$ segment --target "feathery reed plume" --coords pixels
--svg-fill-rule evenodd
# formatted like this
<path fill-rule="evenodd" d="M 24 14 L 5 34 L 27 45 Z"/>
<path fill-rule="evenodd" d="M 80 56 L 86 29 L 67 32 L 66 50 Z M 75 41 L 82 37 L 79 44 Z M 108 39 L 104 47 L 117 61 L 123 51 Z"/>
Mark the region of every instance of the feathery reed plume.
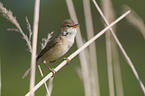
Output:
<path fill-rule="evenodd" d="M 42 38 L 41 49 L 44 49 L 47 44 L 50 40 L 50 39 L 52 36 L 53 32 L 49 33 L 47 36 L 47 38 Z"/>
<path fill-rule="evenodd" d="M 5 8 L 4 7 L 2 3 L 0 1 L 0 12 L 4 18 L 5 18 L 10 21 L 10 22 L 16 26 L 16 28 L 8 28 L 9 31 L 15 31 L 20 33 L 25 41 L 26 41 L 26 45 L 28 46 L 28 50 L 31 54 L 32 52 L 31 41 L 32 33 L 31 26 L 27 17 L 26 18 L 26 23 L 29 34 L 29 36 L 26 35 L 21 28 L 17 20 L 16 21 L 16 17 L 14 17 L 12 12 L 9 10 L 9 11 Z M 45 46 L 45 45 L 49 40 L 51 38 L 52 32 L 49 34 L 48 33 L 48 38 L 44 40 L 43 44 L 44 43 L 43 45 Z M 46 87 L 45 85 L 48 94 L 49 94 L 48 91 L 47 85 Z M 43 72 L 41 70 L 40 68 L 40 72 Z"/>
<path fill-rule="evenodd" d="M 31 47 L 31 38 L 29 39 L 28 36 L 23 31 L 20 26 L 19 23 L 17 22 L 16 17 L 13 16 L 13 13 L 10 10 L 9 11 L 6 8 L 4 8 L 3 4 L 0 2 L 0 13 L 2 13 L 2 14 L 4 18 L 8 19 L 12 23 L 17 27 L 17 29 L 12 28 L 12 29 L 9 28 L 8 30 L 16 31 L 22 34 L 23 38 L 25 40 L 30 52 L 32 52 L 32 47 Z M 31 32 L 28 33 L 31 34 Z M 30 38 L 31 36 L 29 36 Z M 28 29 L 31 30 L 31 29 Z M 28 23 L 28 22 L 27 22 Z M 28 24 L 29 25 L 29 24 Z"/>
<path fill-rule="evenodd" d="M 125 10 L 129 9 L 133 11 L 132 12 L 128 17 L 126 17 L 129 22 L 133 25 L 134 25 L 134 27 L 138 28 L 142 34 L 145 40 L 145 25 L 143 19 L 132 9 L 128 6 L 126 5 L 124 5 L 123 8 Z"/>

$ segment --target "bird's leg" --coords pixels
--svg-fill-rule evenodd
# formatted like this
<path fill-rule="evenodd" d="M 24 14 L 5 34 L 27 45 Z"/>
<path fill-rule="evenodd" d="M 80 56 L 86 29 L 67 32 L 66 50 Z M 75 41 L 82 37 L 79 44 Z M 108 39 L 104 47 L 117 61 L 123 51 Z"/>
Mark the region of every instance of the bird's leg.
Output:
<path fill-rule="evenodd" d="M 46 63 L 46 61 L 43 61 L 43 62 L 45 65 L 52 73 L 53 74 L 52 76 L 53 78 L 55 74 L 55 70 L 51 69 Z"/>

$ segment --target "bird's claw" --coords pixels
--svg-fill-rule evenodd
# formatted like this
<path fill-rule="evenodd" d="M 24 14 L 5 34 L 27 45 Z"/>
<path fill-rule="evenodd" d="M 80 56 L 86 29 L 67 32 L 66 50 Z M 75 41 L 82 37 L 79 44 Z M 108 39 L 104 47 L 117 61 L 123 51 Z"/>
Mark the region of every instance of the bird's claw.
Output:
<path fill-rule="evenodd" d="M 52 77 L 54 77 L 56 72 L 54 69 L 50 69 L 50 70 L 52 73 L 53 74 Z"/>
<path fill-rule="evenodd" d="M 63 58 L 63 60 L 65 60 L 68 65 L 70 60 L 67 58 Z"/>

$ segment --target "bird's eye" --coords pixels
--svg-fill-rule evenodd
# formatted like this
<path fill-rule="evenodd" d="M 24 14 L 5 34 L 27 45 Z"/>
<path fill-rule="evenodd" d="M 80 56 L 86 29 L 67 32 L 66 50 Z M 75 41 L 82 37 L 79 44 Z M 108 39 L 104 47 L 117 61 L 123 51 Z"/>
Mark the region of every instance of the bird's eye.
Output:
<path fill-rule="evenodd" d="M 65 25 L 68 27 L 70 27 L 70 25 Z"/>

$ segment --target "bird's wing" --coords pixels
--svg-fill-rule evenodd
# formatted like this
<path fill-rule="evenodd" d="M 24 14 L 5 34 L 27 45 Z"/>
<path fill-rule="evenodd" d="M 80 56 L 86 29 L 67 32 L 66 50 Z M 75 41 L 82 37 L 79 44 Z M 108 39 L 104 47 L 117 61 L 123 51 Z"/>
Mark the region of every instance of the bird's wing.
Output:
<path fill-rule="evenodd" d="M 39 54 L 36 59 L 37 62 L 41 56 L 42 57 L 50 48 L 51 48 L 57 44 L 59 40 L 57 40 L 61 38 L 57 38 L 56 36 L 56 38 L 49 42 L 45 47 Z"/>

